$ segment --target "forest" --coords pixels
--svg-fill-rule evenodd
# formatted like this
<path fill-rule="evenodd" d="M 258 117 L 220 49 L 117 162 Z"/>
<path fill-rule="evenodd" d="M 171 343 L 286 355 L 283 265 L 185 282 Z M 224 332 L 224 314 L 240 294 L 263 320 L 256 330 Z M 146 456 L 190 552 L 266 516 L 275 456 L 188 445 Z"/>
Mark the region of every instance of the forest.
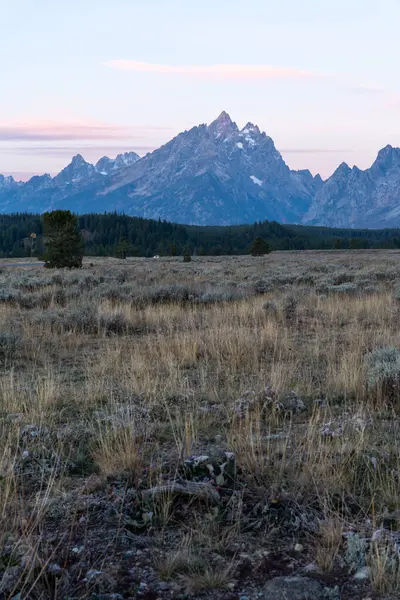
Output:
<path fill-rule="evenodd" d="M 251 225 L 227 226 L 203 226 L 181 225 L 159 220 L 151 220 L 114 213 L 88 214 L 78 216 L 79 229 L 85 242 L 85 255 L 90 256 L 125 256 L 182 255 L 186 253 L 193 255 L 236 255 L 249 254 L 252 243 L 259 237 L 265 239 L 273 250 L 351 249 L 400 248 L 400 229 L 371 230 L 331 228 L 315 226 L 283 225 L 273 221 L 257 222 Z M 40 256 L 43 251 L 43 225 L 42 216 L 37 214 L 19 213 L 7 215 L 0 215 L 0 257 L 12 257 Z"/>

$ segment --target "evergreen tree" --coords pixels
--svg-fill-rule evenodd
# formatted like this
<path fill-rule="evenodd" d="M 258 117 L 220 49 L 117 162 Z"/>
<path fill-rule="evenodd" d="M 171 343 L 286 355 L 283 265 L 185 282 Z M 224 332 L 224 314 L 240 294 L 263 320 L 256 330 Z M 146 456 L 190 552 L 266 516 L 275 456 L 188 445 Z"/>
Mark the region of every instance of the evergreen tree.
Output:
<path fill-rule="evenodd" d="M 254 241 L 251 247 L 250 252 L 252 256 L 262 256 L 271 252 L 271 250 L 270 246 L 266 240 L 260 237 L 257 237 Z"/>
<path fill-rule="evenodd" d="M 118 242 L 117 246 L 116 247 L 116 256 L 117 256 L 122 259 L 126 259 L 126 258 L 128 254 L 131 250 L 131 246 L 129 242 L 126 238 L 127 237 L 121 237 Z"/>
<path fill-rule="evenodd" d="M 58 210 L 44 213 L 43 218 L 43 228 L 45 240 L 45 267 L 50 268 L 61 268 L 65 267 L 72 268 L 80 268 L 82 265 L 82 261 L 84 249 L 83 240 L 77 228 L 78 222 L 77 217 L 67 210 Z"/>
<path fill-rule="evenodd" d="M 170 246 L 169 251 L 170 256 L 177 256 L 178 252 L 177 245 L 174 243 L 173 242 Z"/>

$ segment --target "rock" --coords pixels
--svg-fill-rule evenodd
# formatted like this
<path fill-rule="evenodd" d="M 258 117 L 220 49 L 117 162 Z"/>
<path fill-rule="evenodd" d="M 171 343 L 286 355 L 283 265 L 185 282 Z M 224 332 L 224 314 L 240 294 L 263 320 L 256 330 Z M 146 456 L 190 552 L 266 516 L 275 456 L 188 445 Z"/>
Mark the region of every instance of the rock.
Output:
<path fill-rule="evenodd" d="M 353 577 L 357 580 L 369 580 L 370 576 L 370 568 L 366 566 L 364 566 L 357 570 Z"/>
<path fill-rule="evenodd" d="M 62 573 L 62 569 L 60 565 L 56 563 L 50 563 L 47 568 L 47 570 L 55 575 L 58 575 Z"/>
<path fill-rule="evenodd" d="M 290 576 L 286 577 L 277 577 L 267 582 L 264 588 L 264 593 L 263 600 L 282 600 L 285 598 L 292 600 L 323 600 L 325 597 L 325 591 L 323 585 L 317 581 L 311 578 L 295 576 Z"/>
<path fill-rule="evenodd" d="M 143 498 L 147 500 L 151 499 L 155 500 L 161 496 L 175 495 L 179 495 L 192 497 L 196 497 L 212 504 L 219 504 L 220 500 L 220 496 L 217 490 L 208 482 L 193 482 L 189 481 L 182 483 L 171 481 L 165 485 L 152 488 L 143 492 Z"/>
<path fill-rule="evenodd" d="M 304 567 L 303 571 L 306 573 L 316 573 L 320 572 L 320 569 L 316 563 L 310 563 Z"/>
<path fill-rule="evenodd" d="M 163 581 L 159 583 L 158 588 L 163 591 L 171 589 L 170 588 L 170 586 L 167 582 L 163 582 Z"/>
<path fill-rule="evenodd" d="M 92 569 L 88 571 L 86 575 L 86 579 L 89 581 L 91 581 L 97 577 L 102 574 L 102 571 Z"/>
<path fill-rule="evenodd" d="M 303 545 L 299 543 L 297 543 L 294 547 L 294 551 L 299 553 L 303 551 L 304 549 Z"/>
<path fill-rule="evenodd" d="M 279 401 L 274 401 L 273 408 L 278 411 L 281 411 L 286 413 L 290 413 L 304 411 L 306 407 L 305 406 L 304 402 L 294 390 L 282 397 Z"/>

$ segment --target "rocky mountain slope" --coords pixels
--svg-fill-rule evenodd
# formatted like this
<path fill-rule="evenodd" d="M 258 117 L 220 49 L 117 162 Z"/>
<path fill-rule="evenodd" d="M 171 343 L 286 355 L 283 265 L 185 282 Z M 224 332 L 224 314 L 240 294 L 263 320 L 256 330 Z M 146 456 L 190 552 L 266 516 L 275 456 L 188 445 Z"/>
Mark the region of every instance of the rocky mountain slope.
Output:
<path fill-rule="evenodd" d="M 363 171 L 356 167 L 350 168 L 346 163 L 342 163 L 334 173 L 317 192 L 308 213 L 303 217 L 303 222 L 307 224 L 319 224 L 338 227 L 364 227 L 373 228 L 396 227 L 400 226 L 400 148 L 394 148 L 389 145 L 379 151 L 377 158 L 371 167 Z"/>
<path fill-rule="evenodd" d="M 313 178 L 310 172 L 292 172 L 285 163 L 270 137 L 249 122 L 241 131 L 225 111 L 210 125 L 200 125 L 182 133 L 165 145 L 128 168 L 119 171 L 107 183 L 96 199 L 102 207 L 109 205 L 125 212 L 151 218 L 160 218 L 182 223 L 211 224 L 233 224 L 253 222 L 257 220 L 272 219 L 282 222 L 298 222 L 309 208 L 313 196 L 322 184 L 320 177 Z"/>
<path fill-rule="evenodd" d="M 94 165 L 85 161 L 81 155 L 75 156 L 67 167 L 54 177 L 47 175 L 33 177 L 27 183 L 15 182 L 13 178 L 0 176 L 0 212 L 30 211 L 41 212 L 57 208 L 68 208 L 79 213 L 112 211 L 116 210 L 127 214 L 188 224 L 221 225 L 248 223 L 263 220 L 276 220 L 282 223 L 300 223 L 344 227 L 392 227 L 400 225 L 400 149 L 389 146 L 381 150 L 371 168 L 364 171 L 343 163 L 325 183 L 318 174 L 315 178 L 309 170 L 291 171 L 275 147 L 273 140 L 251 122 L 240 130 L 227 113 L 223 111 L 220 116 L 208 126 L 204 124 L 183 132 L 158 149 L 142 158 L 133 152 L 118 155 L 114 160 L 104 156 Z"/>

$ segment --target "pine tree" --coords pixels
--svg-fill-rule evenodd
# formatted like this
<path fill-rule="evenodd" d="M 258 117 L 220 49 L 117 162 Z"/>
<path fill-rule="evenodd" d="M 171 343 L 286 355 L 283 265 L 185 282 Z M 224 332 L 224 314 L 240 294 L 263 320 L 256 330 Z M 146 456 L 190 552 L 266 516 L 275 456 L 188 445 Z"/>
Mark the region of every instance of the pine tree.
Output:
<path fill-rule="evenodd" d="M 183 257 L 183 262 L 191 262 L 191 256 L 190 251 L 188 247 L 187 246 L 184 250 Z"/>
<path fill-rule="evenodd" d="M 67 210 L 58 210 L 44 213 L 43 218 L 43 228 L 45 240 L 45 267 L 50 268 L 81 268 L 84 250 L 83 240 L 81 235 L 78 230 L 78 221 L 77 217 Z"/>
<path fill-rule="evenodd" d="M 260 237 L 259 237 L 254 240 L 254 241 L 251 247 L 250 252 L 252 256 L 262 256 L 271 252 L 271 250 L 270 246 L 266 240 Z"/>
<path fill-rule="evenodd" d="M 125 260 L 128 254 L 131 250 L 131 246 L 129 242 L 125 237 L 121 237 L 118 242 L 117 246 L 116 247 L 116 255 L 120 258 Z"/>

